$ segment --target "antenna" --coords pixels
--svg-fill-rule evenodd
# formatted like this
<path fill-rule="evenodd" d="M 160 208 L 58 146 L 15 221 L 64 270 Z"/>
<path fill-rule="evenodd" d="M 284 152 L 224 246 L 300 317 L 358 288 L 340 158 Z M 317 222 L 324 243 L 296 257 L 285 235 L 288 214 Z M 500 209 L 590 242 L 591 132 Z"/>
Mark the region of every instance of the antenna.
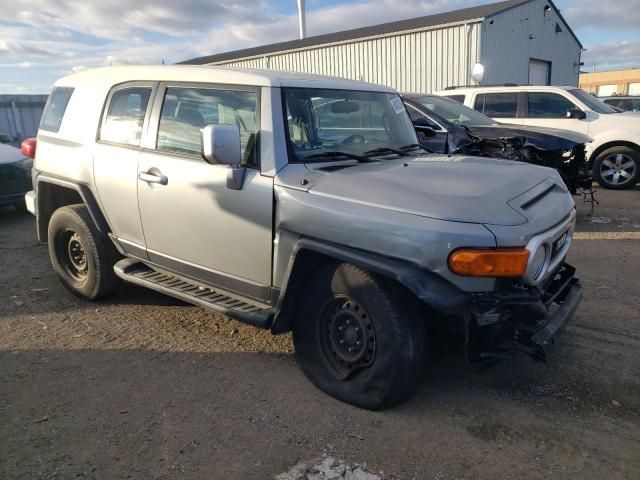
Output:
<path fill-rule="evenodd" d="M 297 0 L 298 11 L 299 25 L 299 31 L 300 39 L 304 39 L 306 36 L 306 27 L 305 4 L 305 0 Z"/>

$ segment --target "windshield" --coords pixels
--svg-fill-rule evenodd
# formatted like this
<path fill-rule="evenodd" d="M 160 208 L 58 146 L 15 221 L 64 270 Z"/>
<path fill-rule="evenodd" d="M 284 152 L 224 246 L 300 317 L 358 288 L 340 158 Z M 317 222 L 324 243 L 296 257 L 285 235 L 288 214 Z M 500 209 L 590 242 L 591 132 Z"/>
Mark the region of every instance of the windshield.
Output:
<path fill-rule="evenodd" d="M 283 95 L 284 107 L 288 129 L 287 135 L 291 162 L 306 161 L 310 156 L 314 159 L 327 158 L 350 158 L 346 156 L 341 157 L 335 152 L 342 152 L 352 155 L 360 156 L 373 155 L 372 150 L 397 149 L 418 143 L 412 123 L 401 99 L 398 94 L 382 92 L 306 88 L 285 88 Z"/>
<path fill-rule="evenodd" d="M 489 126 L 496 125 L 496 122 L 490 118 L 454 100 L 445 97 L 431 96 L 410 97 L 410 98 L 435 114 L 455 125 L 462 125 L 470 127 L 475 126 Z"/>
<path fill-rule="evenodd" d="M 601 114 L 605 114 L 618 113 L 612 106 L 606 104 L 592 95 L 588 93 L 581 89 L 572 89 L 567 91 L 592 110 L 596 112 Z"/>

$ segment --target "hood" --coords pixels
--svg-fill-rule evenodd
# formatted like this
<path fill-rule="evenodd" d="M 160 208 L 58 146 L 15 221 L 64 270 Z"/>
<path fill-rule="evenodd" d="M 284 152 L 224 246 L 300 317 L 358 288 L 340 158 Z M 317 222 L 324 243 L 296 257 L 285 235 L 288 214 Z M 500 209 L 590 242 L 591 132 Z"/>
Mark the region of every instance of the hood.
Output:
<path fill-rule="evenodd" d="M 0 144 L 0 165 L 11 164 L 19 161 L 24 159 L 26 157 L 22 154 L 21 150 L 10 145 L 4 144 Z"/>
<path fill-rule="evenodd" d="M 307 170 L 302 172 L 305 182 L 297 175 L 287 175 L 286 183 L 296 189 L 303 183 L 310 194 L 328 196 L 348 202 L 360 203 L 384 209 L 449 221 L 502 225 L 519 225 L 528 222 L 527 212 L 513 208 L 508 202 L 520 196 L 544 181 L 551 187 L 546 191 L 565 196 L 567 192 L 557 171 L 524 163 L 477 157 L 437 155 L 422 156 L 357 164 L 344 162 L 328 164 L 307 164 Z M 554 195 L 546 195 L 549 200 Z"/>
<path fill-rule="evenodd" d="M 469 127 L 473 134 L 483 139 L 495 139 L 516 137 L 521 139 L 523 145 L 527 144 L 541 150 L 554 150 L 558 149 L 567 150 L 572 149 L 575 145 L 588 143 L 593 140 L 587 136 L 580 133 L 571 131 L 537 126 L 508 124 L 501 124 L 493 126 L 477 126 Z"/>

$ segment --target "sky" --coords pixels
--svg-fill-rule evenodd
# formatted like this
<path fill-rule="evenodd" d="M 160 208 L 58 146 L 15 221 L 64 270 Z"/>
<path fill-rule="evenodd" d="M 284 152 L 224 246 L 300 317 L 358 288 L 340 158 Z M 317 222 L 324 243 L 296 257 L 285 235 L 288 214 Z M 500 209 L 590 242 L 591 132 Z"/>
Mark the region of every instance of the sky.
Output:
<path fill-rule="evenodd" d="M 298 36 L 296 0 L 28 0 L 0 0 L 0 9 L 3 13 L 0 23 L 0 93 L 47 93 L 57 78 L 88 68 L 122 64 L 150 64 L 173 63 L 194 57 L 294 39 Z M 587 50 L 583 53 L 584 70 L 604 70 L 619 67 L 640 66 L 640 0 L 556 0 L 555 3 Z M 309 36 L 453 10 L 490 2 L 483 0 L 307 0 L 307 32 Z"/>

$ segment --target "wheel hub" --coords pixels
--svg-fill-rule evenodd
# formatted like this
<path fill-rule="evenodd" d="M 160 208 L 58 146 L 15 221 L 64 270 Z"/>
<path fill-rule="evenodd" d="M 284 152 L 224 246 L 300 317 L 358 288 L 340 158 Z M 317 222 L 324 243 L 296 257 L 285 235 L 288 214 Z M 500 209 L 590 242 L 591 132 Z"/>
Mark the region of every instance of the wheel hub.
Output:
<path fill-rule="evenodd" d="M 636 167 L 634 160 L 626 155 L 622 154 L 614 154 L 604 159 L 604 160 L 600 166 L 600 175 L 605 181 L 611 184 L 623 184 L 628 182 L 634 176 Z"/>
<path fill-rule="evenodd" d="M 368 314 L 359 303 L 349 298 L 334 298 L 322 312 L 322 323 L 321 341 L 324 355 L 328 362 L 333 368 L 338 377 L 345 378 L 354 372 L 371 365 L 375 356 L 376 346 L 376 339 L 372 324 Z"/>

